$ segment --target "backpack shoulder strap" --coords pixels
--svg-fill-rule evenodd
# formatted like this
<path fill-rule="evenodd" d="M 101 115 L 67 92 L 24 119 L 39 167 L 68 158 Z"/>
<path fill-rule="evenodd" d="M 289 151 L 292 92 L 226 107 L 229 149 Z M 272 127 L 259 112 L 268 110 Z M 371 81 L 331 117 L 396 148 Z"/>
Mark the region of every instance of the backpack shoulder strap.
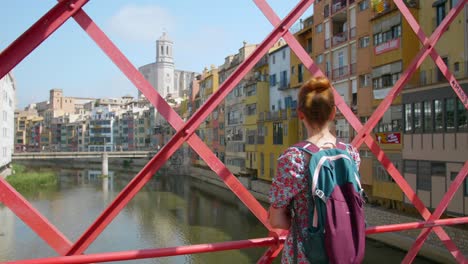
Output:
<path fill-rule="evenodd" d="M 321 150 L 317 147 L 317 146 L 310 142 L 306 141 L 302 141 L 298 143 L 292 146 L 295 147 L 306 152 L 311 155 Z"/>

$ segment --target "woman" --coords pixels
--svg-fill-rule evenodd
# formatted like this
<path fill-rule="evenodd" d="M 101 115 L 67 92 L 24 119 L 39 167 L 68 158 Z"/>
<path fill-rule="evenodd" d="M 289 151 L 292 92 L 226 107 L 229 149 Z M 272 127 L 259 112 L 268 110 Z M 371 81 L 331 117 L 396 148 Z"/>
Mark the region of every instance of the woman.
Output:
<path fill-rule="evenodd" d="M 298 246 L 293 246 L 293 238 L 291 230 L 285 242 L 282 259 L 282 264 L 297 263 L 309 263 L 302 251 L 301 245 L 301 238 L 306 234 L 304 231 L 308 224 L 307 199 L 308 193 L 306 189 L 307 185 L 308 161 L 309 157 L 302 151 L 295 147 L 290 147 L 278 158 L 277 175 L 273 180 L 269 195 L 271 205 L 269 211 L 269 221 L 273 228 L 286 229 L 290 229 L 292 220 L 296 222 L 303 235 L 296 237 Z M 335 136 L 329 131 L 329 123 L 333 121 L 335 117 L 336 111 L 332 89 L 328 80 L 323 77 L 317 77 L 310 80 L 301 87 L 298 96 L 298 116 L 307 130 L 307 141 L 322 149 L 335 148 L 337 144 L 344 144 L 337 141 Z M 348 152 L 354 159 L 358 168 L 360 160 L 359 154 L 355 148 L 348 144 L 345 144 Z M 294 214 L 290 214 L 293 207 Z M 294 260 L 297 255 L 297 262 Z"/>

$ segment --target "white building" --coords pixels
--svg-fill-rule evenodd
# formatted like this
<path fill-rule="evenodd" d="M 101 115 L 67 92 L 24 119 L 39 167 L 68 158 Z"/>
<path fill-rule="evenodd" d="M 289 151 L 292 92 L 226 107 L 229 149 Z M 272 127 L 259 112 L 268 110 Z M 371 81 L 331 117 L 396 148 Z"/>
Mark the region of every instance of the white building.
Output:
<path fill-rule="evenodd" d="M 169 39 L 167 34 L 165 31 L 162 36 L 156 41 L 156 61 L 154 62 L 140 67 L 139 70 L 164 99 L 170 97 L 174 99 L 188 96 L 188 90 L 192 81 L 198 73 L 179 70 L 175 69 L 175 66 L 173 54 L 173 41 Z M 142 96 L 140 92 L 138 96 Z"/>
<path fill-rule="evenodd" d="M 291 68 L 290 57 L 290 50 L 289 46 L 284 43 L 280 47 L 274 50 L 270 51 L 269 56 L 269 64 L 270 86 L 269 93 L 270 111 L 275 112 L 289 108 L 291 108 L 294 100 L 297 98 L 298 89 L 290 89 L 290 77 L 291 73 L 290 68 Z M 281 45 L 281 41 L 279 44 Z"/>
<path fill-rule="evenodd" d="M 12 157 L 12 153 L 14 149 L 14 121 L 15 101 L 16 85 L 15 80 L 12 74 L 9 73 L 0 79 L 0 114 L 1 112 L 0 121 L 0 172 L 6 166 L 11 163 Z"/>
<path fill-rule="evenodd" d="M 101 106 L 94 109 L 91 114 L 91 118 L 89 122 L 89 140 L 88 151 L 113 151 L 115 150 L 113 134 L 113 125 L 115 118 L 115 112 L 112 111 L 109 106 Z"/>

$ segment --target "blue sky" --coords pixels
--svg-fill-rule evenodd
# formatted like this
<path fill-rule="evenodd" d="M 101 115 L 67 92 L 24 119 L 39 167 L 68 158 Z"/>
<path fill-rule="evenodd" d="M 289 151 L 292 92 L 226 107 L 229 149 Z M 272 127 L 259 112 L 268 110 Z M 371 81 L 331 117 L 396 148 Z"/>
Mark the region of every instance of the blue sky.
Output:
<path fill-rule="evenodd" d="M 251 43 L 260 43 L 273 28 L 251 0 L 226 1 L 204 0 L 195 1 L 191 0 L 163 1 L 149 0 L 125 0 L 99 1 L 88 2 L 84 9 L 124 53 L 136 67 L 153 62 L 155 58 L 155 42 L 164 29 L 168 31 L 169 37 L 175 42 L 174 47 L 175 64 L 177 69 L 201 72 L 205 66 L 222 64 L 227 55 L 236 53 L 244 41 Z M 126 94 L 137 95 L 137 90 L 102 52 L 72 18 L 19 64 L 13 71 L 17 81 L 17 107 L 22 108 L 30 103 L 47 100 L 49 90 L 53 88 L 62 88 L 66 96 L 95 97 L 118 97 Z M 5 48 L 54 5 L 55 1 L 14 0 L 2 3 L 2 16 L 0 16 L 0 50 Z M 282 18 L 297 4 L 298 0 L 269 0 L 270 4 Z M 312 7 L 305 14 L 312 15 Z"/>

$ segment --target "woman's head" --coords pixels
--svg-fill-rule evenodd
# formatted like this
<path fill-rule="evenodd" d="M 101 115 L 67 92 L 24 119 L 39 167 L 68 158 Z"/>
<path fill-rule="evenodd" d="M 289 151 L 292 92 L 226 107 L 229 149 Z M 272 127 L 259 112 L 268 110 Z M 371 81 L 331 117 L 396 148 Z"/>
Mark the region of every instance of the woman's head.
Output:
<path fill-rule="evenodd" d="M 315 77 L 317 78 L 312 78 L 301 87 L 298 96 L 298 109 L 304 116 L 306 120 L 312 128 L 322 128 L 332 119 L 335 112 L 334 103 L 334 98 L 329 81 L 324 77 Z"/>

